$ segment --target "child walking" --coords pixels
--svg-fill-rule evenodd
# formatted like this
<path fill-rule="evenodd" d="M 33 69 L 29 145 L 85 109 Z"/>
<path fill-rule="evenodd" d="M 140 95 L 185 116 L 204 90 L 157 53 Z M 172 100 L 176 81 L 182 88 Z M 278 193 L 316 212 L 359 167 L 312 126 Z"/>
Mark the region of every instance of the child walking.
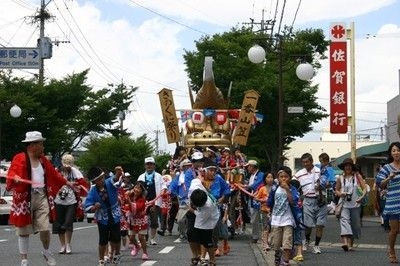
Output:
<path fill-rule="evenodd" d="M 129 213 L 130 231 L 130 237 L 133 243 L 131 254 L 132 256 L 136 256 L 141 248 L 143 251 L 142 260 L 148 260 L 149 258 L 147 251 L 146 240 L 147 233 L 148 227 L 148 219 L 146 213 L 146 199 L 145 201 L 146 190 L 143 182 L 139 181 L 134 185 L 133 189 L 127 192 L 127 203 L 129 207 L 130 215 Z M 136 234 L 138 237 L 140 244 L 136 242 Z"/>
<path fill-rule="evenodd" d="M 213 230 L 217 223 L 219 219 L 220 213 L 217 206 L 215 200 L 210 197 L 207 192 L 202 189 L 198 188 L 193 191 L 190 196 L 191 208 L 193 209 L 196 216 L 194 225 L 193 236 L 193 245 L 197 245 L 197 249 L 200 250 L 201 244 L 205 249 L 209 253 L 210 259 L 208 265 L 212 266 L 216 266 L 215 256 L 215 252 L 213 244 Z"/>
<path fill-rule="evenodd" d="M 297 202 L 298 204 L 299 194 L 295 187 L 290 185 L 290 181 L 292 174 L 292 172 L 290 168 L 283 166 L 277 173 L 279 184 L 276 189 L 272 190 L 268 197 L 267 204 L 272 210 L 271 217 L 271 239 L 272 245 L 275 251 L 275 265 L 289 265 L 289 262 L 293 245 L 293 230 L 296 226 L 296 216 L 293 214 L 297 213 L 294 209 L 298 208 Z"/>
<path fill-rule="evenodd" d="M 260 209 L 263 228 L 262 237 L 263 248 L 264 252 L 266 252 L 270 250 L 270 246 L 268 242 L 268 240 L 270 229 L 271 218 L 270 213 L 270 208 L 268 207 L 266 202 L 268 198 L 270 192 L 274 184 L 274 177 L 272 173 L 266 173 L 264 176 L 264 185 L 260 187 L 254 195 L 254 199 L 262 204 Z"/>

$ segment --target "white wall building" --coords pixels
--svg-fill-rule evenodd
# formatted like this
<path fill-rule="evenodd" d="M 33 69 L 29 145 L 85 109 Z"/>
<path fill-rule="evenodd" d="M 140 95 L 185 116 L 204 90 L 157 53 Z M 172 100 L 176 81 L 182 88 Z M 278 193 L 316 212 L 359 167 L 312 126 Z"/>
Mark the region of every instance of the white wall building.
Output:
<path fill-rule="evenodd" d="M 319 163 L 319 155 L 324 152 L 328 154 L 331 160 L 333 160 L 351 151 L 351 143 L 349 139 L 348 134 L 331 134 L 328 129 L 325 129 L 320 140 L 321 141 L 296 141 L 292 142 L 289 146 L 289 150 L 285 151 L 285 156 L 289 159 L 284 163 L 294 171 L 294 172 L 302 168 L 301 163 L 300 157 L 305 153 L 310 153 L 313 157 L 315 163 Z M 357 148 L 387 142 L 385 141 L 373 141 L 366 139 L 357 139 Z"/>

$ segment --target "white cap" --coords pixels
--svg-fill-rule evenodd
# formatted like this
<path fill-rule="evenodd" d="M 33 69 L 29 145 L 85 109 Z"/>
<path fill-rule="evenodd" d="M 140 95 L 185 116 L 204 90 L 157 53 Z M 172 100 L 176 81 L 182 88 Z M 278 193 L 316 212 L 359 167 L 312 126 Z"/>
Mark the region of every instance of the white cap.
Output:
<path fill-rule="evenodd" d="M 192 162 L 188 159 L 184 159 L 180 164 L 180 168 L 185 167 L 183 166 L 188 166 L 192 165 Z"/>
<path fill-rule="evenodd" d="M 125 172 L 124 175 L 126 177 L 131 177 L 131 174 L 129 172 Z"/>
<path fill-rule="evenodd" d="M 203 159 L 203 153 L 201 152 L 194 152 L 191 157 L 192 160 L 199 160 Z"/>
<path fill-rule="evenodd" d="M 155 159 L 152 157 L 149 157 L 145 158 L 145 165 L 147 163 L 151 163 L 155 164 Z"/>

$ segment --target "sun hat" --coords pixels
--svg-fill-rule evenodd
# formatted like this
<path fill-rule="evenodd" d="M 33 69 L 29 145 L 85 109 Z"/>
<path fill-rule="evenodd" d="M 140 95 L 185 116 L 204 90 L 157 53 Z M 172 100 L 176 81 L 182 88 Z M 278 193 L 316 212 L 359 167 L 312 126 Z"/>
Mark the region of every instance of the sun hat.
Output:
<path fill-rule="evenodd" d="M 155 159 L 152 157 L 149 157 L 145 158 L 145 162 L 144 160 L 145 164 L 150 163 L 155 164 Z"/>
<path fill-rule="evenodd" d="M 42 133 L 38 131 L 28 131 L 30 132 L 26 132 L 26 136 L 24 140 L 22 140 L 22 142 L 26 143 L 35 142 L 44 141 L 47 139 L 42 137 Z"/>
<path fill-rule="evenodd" d="M 353 161 L 352 158 L 347 158 L 345 159 L 344 159 L 342 163 L 338 165 L 338 168 L 342 170 L 344 170 L 345 166 L 346 165 L 350 165 L 352 166 L 352 170 L 355 171 L 356 171 L 356 166 Z"/>
<path fill-rule="evenodd" d="M 99 167 L 93 167 L 89 169 L 87 176 L 89 180 L 89 181 L 93 182 L 97 180 L 99 178 L 105 174 L 103 170 Z"/>
<path fill-rule="evenodd" d="M 243 166 L 249 166 L 250 165 L 254 166 L 258 166 L 258 162 L 255 160 L 250 160 Z"/>

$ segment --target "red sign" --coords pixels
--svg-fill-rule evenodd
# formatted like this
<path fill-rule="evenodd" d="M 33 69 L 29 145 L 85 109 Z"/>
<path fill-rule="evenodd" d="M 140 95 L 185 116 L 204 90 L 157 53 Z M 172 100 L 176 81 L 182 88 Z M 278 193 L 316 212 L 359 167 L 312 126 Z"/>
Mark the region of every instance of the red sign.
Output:
<path fill-rule="evenodd" d="M 330 133 L 347 133 L 348 129 L 347 95 L 347 52 L 346 31 L 346 27 L 344 23 L 335 23 L 331 25 L 330 32 L 331 39 L 330 50 Z"/>

